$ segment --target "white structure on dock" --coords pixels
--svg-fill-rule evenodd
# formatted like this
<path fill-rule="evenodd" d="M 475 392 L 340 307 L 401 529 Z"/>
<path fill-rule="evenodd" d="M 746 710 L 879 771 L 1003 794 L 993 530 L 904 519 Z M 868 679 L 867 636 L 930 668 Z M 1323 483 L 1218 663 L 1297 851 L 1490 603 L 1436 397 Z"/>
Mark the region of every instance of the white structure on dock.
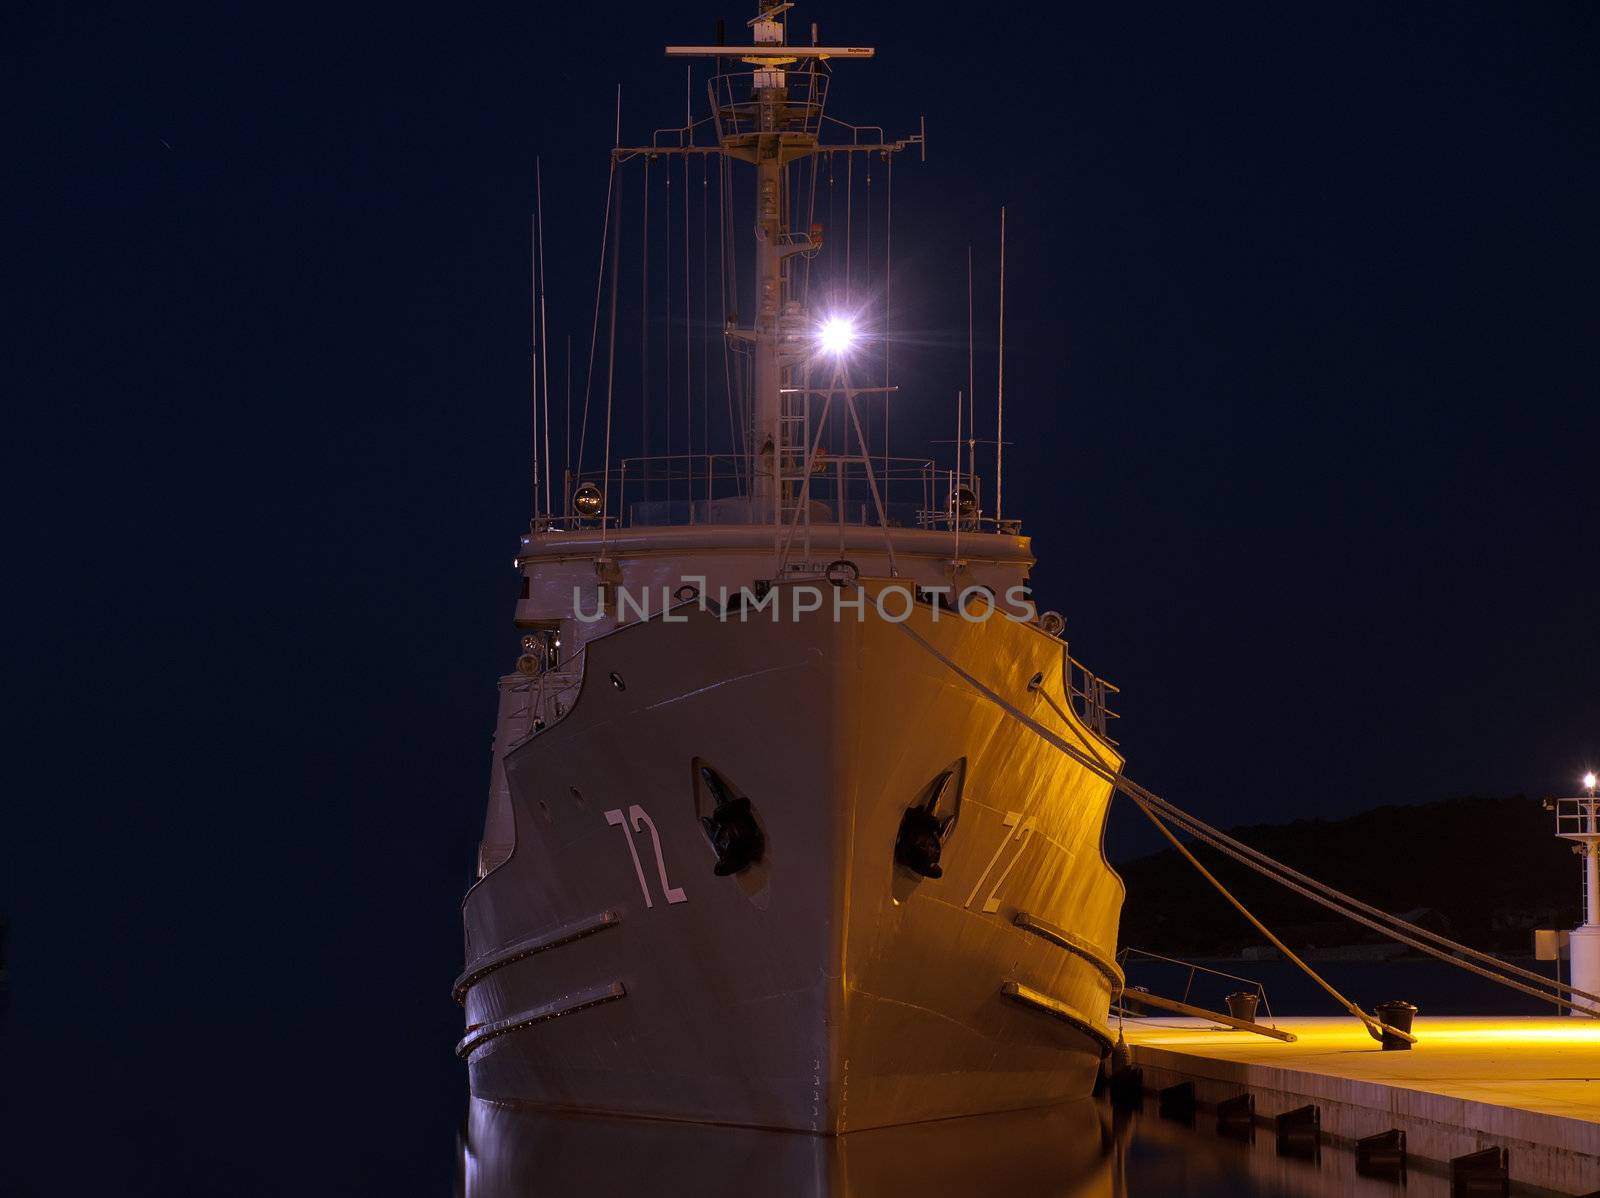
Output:
<path fill-rule="evenodd" d="M 1584 919 L 1582 925 L 1572 931 L 1570 938 L 1570 983 L 1578 991 L 1600 992 L 1600 820 L 1597 816 L 1600 799 L 1596 796 L 1597 780 L 1595 773 L 1589 771 L 1583 778 L 1584 796 L 1558 799 L 1556 803 L 1557 835 L 1575 842 L 1574 852 L 1582 855 L 1584 862 Z M 1583 1001 L 1574 993 L 1573 1000 L 1583 1006 Z M 1590 1007 L 1593 1013 L 1600 1014 L 1600 1008 Z"/>

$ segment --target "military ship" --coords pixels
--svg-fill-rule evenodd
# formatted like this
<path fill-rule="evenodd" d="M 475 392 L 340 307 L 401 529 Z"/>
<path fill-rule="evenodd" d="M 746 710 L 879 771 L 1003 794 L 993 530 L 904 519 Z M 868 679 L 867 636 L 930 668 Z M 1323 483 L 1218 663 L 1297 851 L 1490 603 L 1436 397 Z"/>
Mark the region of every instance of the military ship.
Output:
<path fill-rule="evenodd" d="M 1034 607 L 1031 541 L 1002 509 L 999 408 L 992 481 L 978 475 L 970 376 L 948 454 L 890 457 L 892 334 L 887 210 L 878 240 L 828 229 L 828 195 L 871 215 L 897 157 L 925 142 L 834 118 L 826 105 L 832 75 L 875 51 L 792 36 L 792 5 L 763 3 L 744 42 L 666 47 L 702 69 L 705 111 L 636 145 L 614 144 L 582 415 L 561 425 L 578 458 L 552 468 L 548 383 L 535 404 L 535 516 L 517 548 L 516 667 L 501 678 L 487 811 L 474 883 L 464 898 L 465 965 L 453 988 L 467 1021 L 459 1046 L 475 1099 L 495 1103 L 830 1134 L 1050 1104 L 1087 1095 L 1108 1045 L 1107 1007 L 1122 983 L 1114 952 L 1123 888 L 1102 852 L 1110 783 L 1123 764 L 1107 704 L 1115 689 L 1072 658 L 1059 614 Z M 643 178 L 638 274 L 622 275 L 625 177 Z M 633 324 L 644 344 L 626 348 L 617 305 L 666 292 L 667 317 Z M 648 428 L 624 457 L 618 358 L 640 377 L 625 406 Z M 1105 767 L 1098 774 L 1039 738 L 1018 711 Z M 730 415 L 718 433 L 704 397 L 714 379 Z"/>

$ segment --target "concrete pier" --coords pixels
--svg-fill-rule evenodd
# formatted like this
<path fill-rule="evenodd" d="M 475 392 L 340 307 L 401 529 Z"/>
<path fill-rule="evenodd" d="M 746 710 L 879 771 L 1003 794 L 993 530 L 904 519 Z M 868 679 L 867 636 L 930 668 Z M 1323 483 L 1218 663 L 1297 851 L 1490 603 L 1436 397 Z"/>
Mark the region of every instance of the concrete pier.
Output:
<path fill-rule="evenodd" d="M 1254 1093 L 1258 1120 L 1312 1103 L 1320 1107 L 1323 1132 L 1343 1144 L 1392 1128 L 1404 1129 L 1411 1158 L 1440 1163 L 1483 1148 L 1508 1148 L 1512 1183 L 1562 1194 L 1590 1194 L 1600 1189 L 1600 1021 L 1581 1017 L 1421 1017 L 1413 1028 L 1420 1041 L 1413 1050 L 1384 1052 L 1359 1023 L 1350 1018 L 1285 1018 L 1276 1024 L 1299 1038 L 1287 1044 L 1244 1032 L 1214 1029 L 1207 1021 L 1172 1018 L 1126 1020 L 1124 1033 L 1150 1090 L 1192 1080 L 1199 1102 L 1211 1105 L 1246 1091 Z"/>

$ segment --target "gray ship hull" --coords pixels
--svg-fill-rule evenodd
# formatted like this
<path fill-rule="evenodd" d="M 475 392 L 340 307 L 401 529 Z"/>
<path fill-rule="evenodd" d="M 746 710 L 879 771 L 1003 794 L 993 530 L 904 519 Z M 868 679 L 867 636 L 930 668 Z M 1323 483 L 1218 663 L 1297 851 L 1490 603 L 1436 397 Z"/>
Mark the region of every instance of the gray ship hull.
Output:
<path fill-rule="evenodd" d="M 643 620 L 589 644 L 581 694 L 569 714 L 506 754 L 516 846 L 466 897 L 467 967 L 456 987 L 468 1019 L 459 1051 L 469 1062 L 473 1095 L 496 1102 L 829 1134 L 1054 1103 L 1087 1095 L 1108 1040 L 1104 1017 L 1117 976 L 1112 957 L 1123 888 L 1100 851 L 1109 787 L 987 702 L 907 632 L 908 628 L 1002 695 L 1115 767 L 1121 760 L 1077 722 L 1062 698 L 1063 646 L 1037 629 L 998 618 L 975 624 L 919 606 L 904 627 L 878 617 L 868 606 L 866 618 L 726 619 L 690 607 L 683 622 Z M 715 853 L 699 821 L 713 806 L 701 765 L 751 802 L 765 842 L 762 860 L 735 876 L 714 876 Z M 957 816 L 943 841 L 942 878 L 922 878 L 894 862 L 903 813 L 953 770 L 940 812 Z M 1029 692 L 1037 673 L 1056 704 Z"/>

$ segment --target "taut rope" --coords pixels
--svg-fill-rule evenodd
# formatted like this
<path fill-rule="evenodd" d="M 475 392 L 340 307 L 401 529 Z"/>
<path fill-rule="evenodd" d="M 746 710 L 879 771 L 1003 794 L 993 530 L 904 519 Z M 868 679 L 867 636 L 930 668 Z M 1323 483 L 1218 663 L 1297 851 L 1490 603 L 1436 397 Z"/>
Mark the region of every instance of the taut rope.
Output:
<path fill-rule="evenodd" d="M 1561 991 L 1600 1005 L 1600 996 L 1544 977 L 1386 913 L 1272 859 L 1198 820 L 1048 729 L 972 675 L 908 625 L 903 623 L 896 626 L 986 699 L 1131 800 L 1203 877 L 1280 950 L 1377 1036 L 1383 1031 L 1415 1043 L 1414 1038 L 1383 1023 L 1343 996 L 1267 929 L 1185 848 L 1158 814 L 1165 816 L 1184 831 L 1280 885 L 1382 935 L 1501 985 L 1580 1013 L 1595 1014 L 1593 1010 L 1561 996 Z M 1494 968 L 1483 968 L 1452 953 L 1494 963 Z M 1539 989 L 1506 975 L 1514 974 L 1538 983 Z"/>

